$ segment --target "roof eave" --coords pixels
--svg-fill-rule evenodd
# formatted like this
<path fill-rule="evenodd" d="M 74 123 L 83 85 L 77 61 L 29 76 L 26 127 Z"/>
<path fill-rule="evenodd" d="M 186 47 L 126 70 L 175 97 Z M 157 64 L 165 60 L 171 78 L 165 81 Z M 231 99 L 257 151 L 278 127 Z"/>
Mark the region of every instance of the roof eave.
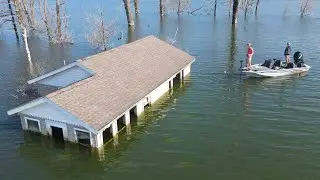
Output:
<path fill-rule="evenodd" d="M 80 63 L 82 61 L 80 60 L 76 60 L 78 61 L 69 64 L 57 69 L 52 71 L 48 73 L 38 77 L 30 80 L 26 82 L 29 84 L 33 84 L 44 79 L 57 74 L 64 71 L 76 66 L 80 67 L 81 68 L 90 74 L 92 75 L 96 74 L 94 72 Z"/>
<path fill-rule="evenodd" d="M 24 104 L 12 109 L 8 111 L 7 110 L 7 114 L 10 115 L 8 116 L 13 115 L 20 112 L 33 107 L 41 104 L 45 102 L 46 102 L 46 98 L 42 98 L 44 97 L 37 99 Z"/>

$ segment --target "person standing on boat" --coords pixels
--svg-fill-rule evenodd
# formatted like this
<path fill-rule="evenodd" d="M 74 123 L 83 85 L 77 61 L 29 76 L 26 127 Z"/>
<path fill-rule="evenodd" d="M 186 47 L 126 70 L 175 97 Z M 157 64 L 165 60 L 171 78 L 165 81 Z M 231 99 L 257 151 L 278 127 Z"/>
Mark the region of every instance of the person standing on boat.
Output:
<path fill-rule="evenodd" d="M 290 58 L 291 50 L 291 46 L 290 42 L 287 42 L 287 45 L 284 52 L 285 57 L 287 65 L 289 62 L 290 64 Z"/>
<path fill-rule="evenodd" d="M 251 66 L 252 57 L 254 53 L 254 49 L 252 48 L 251 43 L 248 43 L 247 46 L 248 46 L 247 51 L 247 70 L 249 70 Z"/>

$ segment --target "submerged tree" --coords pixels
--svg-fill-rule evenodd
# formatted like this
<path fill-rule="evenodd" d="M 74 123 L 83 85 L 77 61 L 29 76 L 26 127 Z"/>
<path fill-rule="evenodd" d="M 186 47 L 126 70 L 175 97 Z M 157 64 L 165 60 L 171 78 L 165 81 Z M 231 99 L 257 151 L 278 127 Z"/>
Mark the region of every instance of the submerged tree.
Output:
<path fill-rule="evenodd" d="M 18 31 L 16 23 L 14 9 L 13 10 L 13 5 L 11 4 L 11 0 L 7 0 L 7 8 L 5 5 L 6 5 L 4 1 L 3 4 L 4 6 L 1 6 L 0 9 L 0 29 L 5 23 L 10 22 L 12 22 L 13 28 L 15 32 L 16 38 L 19 39 Z"/>
<path fill-rule="evenodd" d="M 237 24 L 238 13 L 239 5 L 239 0 L 233 0 L 233 5 L 232 20 L 232 24 Z"/>
<path fill-rule="evenodd" d="M 31 56 L 28 44 L 28 35 L 36 29 L 33 28 L 35 28 L 34 24 L 32 22 L 31 18 L 27 9 L 26 8 L 27 6 L 25 1 L 15 0 L 13 0 L 16 12 L 16 15 L 18 19 L 19 24 L 22 34 L 24 42 L 27 55 L 29 63 L 31 64 L 32 63 L 31 58 Z"/>
<path fill-rule="evenodd" d="M 253 0 L 242 0 L 239 2 L 241 2 L 239 7 L 242 9 L 243 9 L 245 17 L 246 16 L 247 16 L 248 11 L 251 10 L 251 9 L 253 5 Z"/>
<path fill-rule="evenodd" d="M 123 0 L 126 13 L 127 18 L 128 26 L 134 26 L 134 22 L 132 13 L 130 4 L 130 0 Z"/>
<path fill-rule="evenodd" d="M 164 0 L 159 0 L 160 5 L 159 3 L 160 9 L 160 16 L 163 16 L 164 14 Z"/>
<path fill-rule="evenodd" d="M 61 5 L 59 0 L 56 0 L 56 19 L 57 23 L 56 21 L 57 29 L 56 28 L 57 32 L 57 40 L 60 40 L 62 36 L 61 27 L 60 11 L 60 7 Z"/>
<path fill-rule="evenodd" d="M 100 12 L 97 16 L 96 14 L 90 15 L 86 18 L 87 22 L 87 27 L 88 27 L 87 31 L 86 38 L 91 45 L 96 48 L 106 51 L 108 46 L 108 41 L 110 37 L 113 33 L 113 24 L 107 24 L 104 20 L 104 16 L 102 11 L 100 11 Z"/>
<path fill-rule="evenodd" d="M 301 17 L 305 16 L 311 12 L 313 7 L 313 0 L 301 0 L 300 13 Z"/>
<path fill-rule="evenodd" d="M 164 4 L 162 5 L 166 8 L 166 12 L 170 13 L 173 12 L 177 12 L 178 14 L 182 12 L 189 7 L 189 6 L 191 2 L 191 0 L 164 0 L 163 2 Z"/>
<path fill-rule="evenodd" d="M 255 15 L 257 15 L 259 6 L 260 0 L 256 0 L 255 13 Z"/>
<path fill-rule="evenodd" d="M 217 4 L 217 0 L 214 0 L 214 16 L 216 16 Z"/>
<path fill-rule="evenodd" d="M 234 0 L 228 0 L 229 4 L 228 2 L 229 6 L 229 16 L 230 18 L 231 14 L 232 10 L 231 12 L 232 6 L 232 1 Z"/>
<path fill-rule="evenodd" d="M 135 13 L 138 14 L 139 12 L 139 0 L 134 0 Z"/>

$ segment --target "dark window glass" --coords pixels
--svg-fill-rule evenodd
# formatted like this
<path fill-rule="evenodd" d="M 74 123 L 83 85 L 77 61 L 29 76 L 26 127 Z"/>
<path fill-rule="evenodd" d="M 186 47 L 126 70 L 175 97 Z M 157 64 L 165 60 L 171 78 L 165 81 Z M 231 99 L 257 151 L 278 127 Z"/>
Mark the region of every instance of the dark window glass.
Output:
<path fill-rule="evenodd" d="M 86 145 L 90 145 L 89 146 L 91 145 L 90 140 L 90 134 L 87 132 L 80 131 L 76 130 L 76 134 L 78 142 L 79 143 Z"/>
<path fill-rule="evenodd" d="M 39 132 L 40 132 L 39 124 L 38 121 L 34 121 L 34 120 L 27 119 L 28 129 L 32 131 Z"/>

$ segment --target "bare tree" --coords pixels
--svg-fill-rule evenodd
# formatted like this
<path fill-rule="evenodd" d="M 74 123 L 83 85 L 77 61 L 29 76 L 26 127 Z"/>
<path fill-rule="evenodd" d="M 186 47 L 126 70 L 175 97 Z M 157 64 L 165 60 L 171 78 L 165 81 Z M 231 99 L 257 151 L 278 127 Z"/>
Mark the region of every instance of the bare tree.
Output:
<path fill-rule="evenodd" d="M 190 6 L 191 0 L 165 0 L 163 5 L 166 9 L 166 12 L 170 13 L 171 12 L 175 12 L 180 13 L 182 12 Z"/>
<path fill-rule="evenodd" d="M 130 6 L 130 0 L 123 0 L 126 13 L 127 18 L 128 26 L 134 26 L 134 24 L 132 12 Z"/>
<path fill-rule="evenodd" d="M 246 17 L 248 12 L 248 11 L 252 9 L 253 4 L 253 0 L 240 0 L 240 2 L 241 2 L 239 7 L 244 10 L 244 13 Z"/>
<path fill-rule="evenodd" d="M 164 0 L 159 0 L 160 2 L 160 16 L 163 16 L 164 14 Z"/>
<path fill-rule="evenodd" d="M 16 12 L 16 16 L 17 16 L 20 27 L 24 41 L 26 51 L 29 63 L 32 64 L 30 52 L 28 44 L 28 33 L 33 30 L 33 28 L 31 24 L 30 25 L 31 21 L 29 16 L 29 19 L 27 13 L 26 9 L 23 8 L 27 6 L 24 3 L 24 1 L 17 0 L 13 0 L 15 6 Z M 29 20 L 26 20 L 27 19 Z"/>
<path fill-rule="evenodd" d="M 52 19 L 49 19 L 48 8 L 47 4 L 47 0 L 40 0 L 38 1 L 39 5 L 39 11 L 40 17 L 41 17 L 44 24 L 45 29 L 49 42 L 52 42 L 54 38 L 53 35 L 53 24 Z M 52 17 L 51 15 L 50 17 Z"/>
<path fill-rule="evenodd" d="M 229 18 L 231 16 L 232 2 L 232 0 L 228 0 L 229 2 Z"/>
<path fill-rule="evenodd" d="M 56 0 L 56 19 L 57 23 L 56 21 L 57 29 L 56 28 L 57 32 L 57 37 L 56 37 L 58 41 L 61 41 L 62 36 L 61 25 L 60 13 L 60 9 L 61 3 L 60 5 L 60 0 Z"/>
<path fill-rule="evenodd" d="M 29 63 L 32 64 L 30 50 L 29 51 L 28 39 L 27 32 L 26 28 L 22 25 L 21 26 L 23 39 L 24 39 L 25 46 L 28 59 Z"/>
<path fill-rule="evenodd" d="M 239 5 L 239 0 L 233 0 L 233 7 L 232 20 L 232 24 L 237 24 L 238 13 Z"/>
<path fill-rule="evenodd" d="M 288 0 L 285 0 L 284 5 L 284 10 L 283 15 L 286 16 L 288 12 L 289 6 L 288 8 L 289 5 L 287 1 Z"/>
<path fill-rule="evenodd" d="M 40 18 L 41 16 L 43 22 L 42 25 L 46 30 L 49 41 L 53 43 L 72 43 L 72 38 L 68 31 L 68 17 L 66 13 L 66 4 L 64 0 L 56 0 L 55 7 L 56 8 L 48 8 L 47 4 L 47 0 L 39 0 L 39 6 Z M 52 18 L 55 17 L 55 20 Z"/>
<path fill-rule="evenodd" d="M 256 0 L 255 13 L 255 15 L 257 15 L 259 6 L 260 0 Z"/>
<path fill-rule="evenodd" d="M 102 11 L 100 11 L 100 12 L 97 16 L 96 14 L 90 15 L 86 18 L 87 24 L 88 29 L 87 30 L 86 38 L 91 45 L 96 48 L 102 49 L 102 50 L 106 51 L 108 46 L 108 41 L 110 37 L 113 33 L 113 23 L 107 24 L 104 20 L 104 16 Z"/>
<path fill-rule="evenodd" d="M 35 27 L 35 7 L 34 0 L 29 0 L 29 10 L 26 11 L 30 11 L 30 16 L 31 22 L 33 27 Z"/>
<path fill-rule="evenodd" d="M 214 16 L 216 16 L 217 4 L 217 0 L 215 0 L 214 3 Z"/>
<path fill-rule="evenodd" d="M 311 12 L 313 7 L 313 0 L 301 0 L 300 13 L 301 17 L 305 16 Z"/>
<path fill-rule="evenodd" d="M 7 0 L 7 3 L 6 2 L 2 2 L 3 4 L 4 5 L 0 7 L 0 29 L 5 23 L 10 22 L 12 22 L 13 28 L 14 29 L 17 40 L 19 40 L 19 36 L 18 34 L 16 22 L 14 17 L 15 17 L 14 9 L 12 7 L 11 0 Z M 7 5 L 8 5 L 9 6 L 5 6 Z"/>
<path fill-rule="evenodd" d="M 139 12 L 139 0 L 134 0 L 135 13 L 138 14 Z"/>

